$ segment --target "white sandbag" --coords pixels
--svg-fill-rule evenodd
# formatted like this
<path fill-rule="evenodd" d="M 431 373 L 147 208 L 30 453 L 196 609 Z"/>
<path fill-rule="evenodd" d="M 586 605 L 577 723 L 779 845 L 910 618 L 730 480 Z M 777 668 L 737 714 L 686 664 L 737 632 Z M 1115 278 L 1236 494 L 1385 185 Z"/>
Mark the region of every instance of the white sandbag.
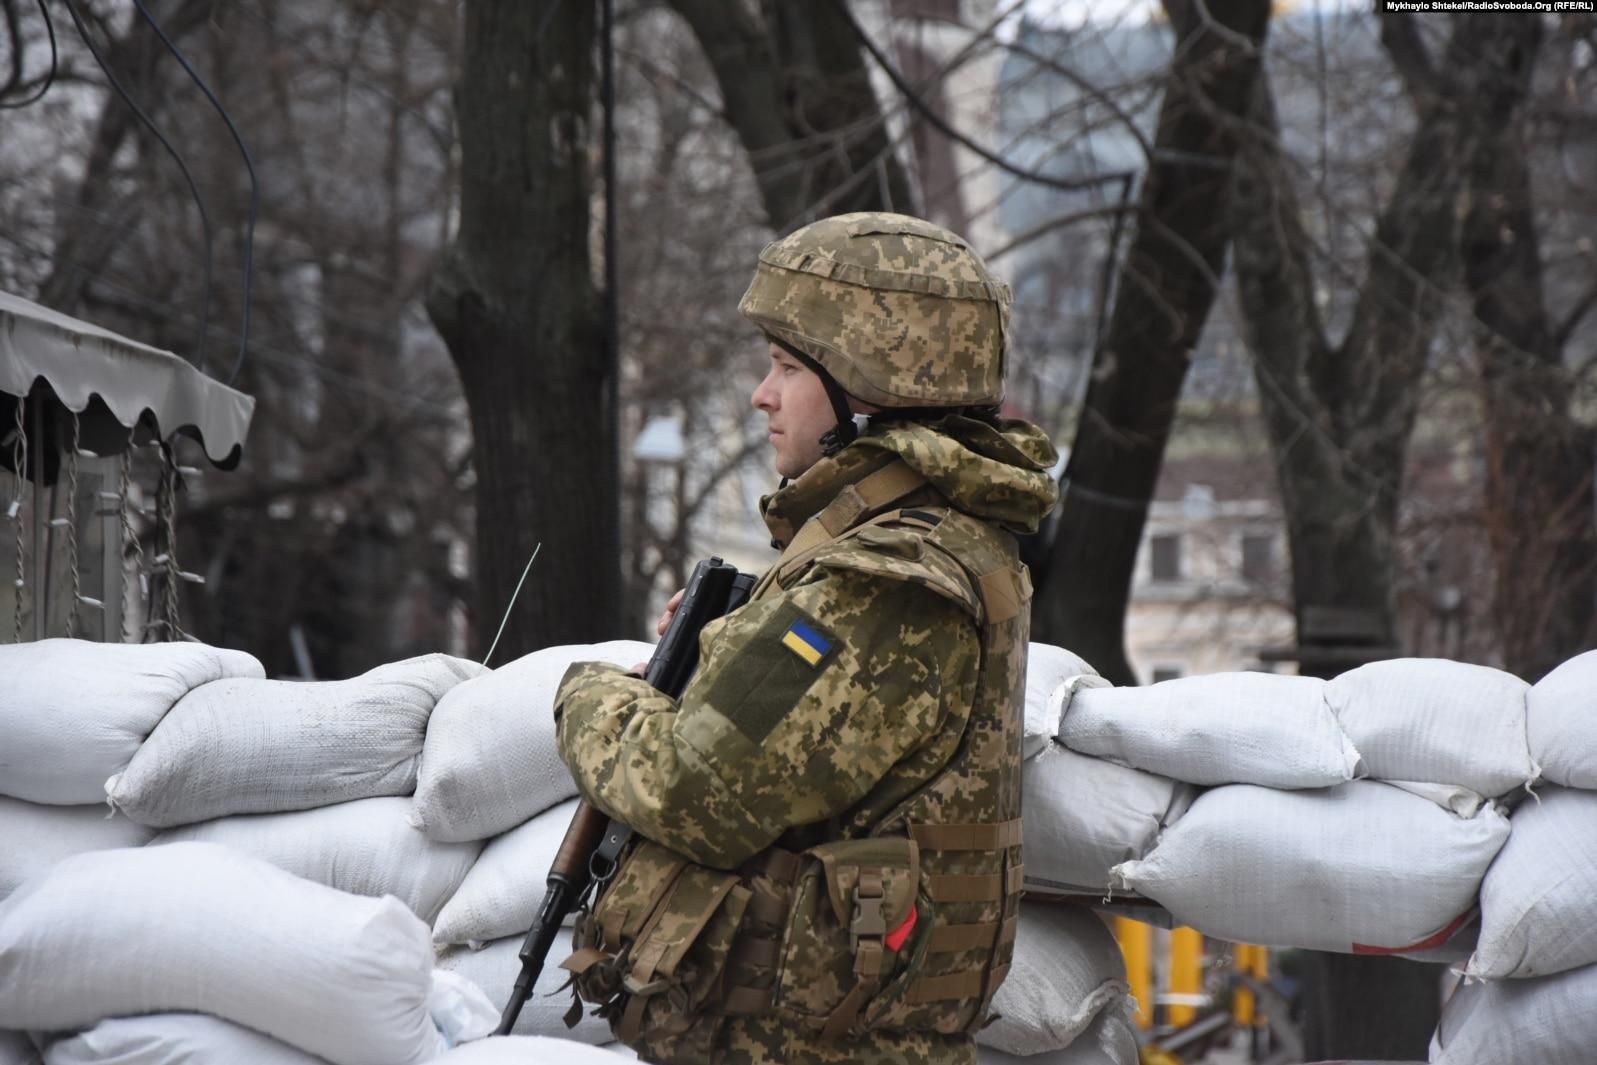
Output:
<path fill-rule="evenodd" d="M 1033 1055 L 1062 1049 L 1072 1044 L 1103 1011 L 1123 1009 L 1129 992 L 1122 952 L 1101 918 L 1094 911 L 1074 904 L 1022 903 L 1011 969 L 991 1004 L 999 1018 L 976 1033 L 977 1042 L 1016 1055 Z"/>
<path fill-rule="evenodd" d="M 1563 786 L 1597 790 L 1597 649 L 1566 661 L 1533 686 L 1527 696 L 1527 734 L 1531 755 L 1539 765 L 1544 779 Z"/>
<path fill-rule="evenodd" d="M 290 813 L 233 816 L 163 831 L 151 845 L 190 841 L 218 843 L 269 862 L 293 874 L 350 893 L 375 897 L 394 895 L 429 925 L 467 876 L 481 849 L 481 843 L 441 843 L 430 840 L 409 824 L 410 800 L 403 797 L 383 797 Z"/>
<path fill-rule="evenodd" d="M 1407 658 L 1370 663 L 1347 672 L 1326 683 L 1326 700 L 1364 760 L 1364 768 L 1371 778 L 1460 785 L 1493 799 L 1533 781 L 1538 773 L 1526 740 L 1526 683 L 1513 675 L 1487 667 L 1439 659 Z"/>
<path fill-rule="evenodd" d="M 475 948 L 498 938 L 525 934 L 536 919 L 546 888 L 547 874 L 577 807 L 575 798 L 558 805 L 489 842 L 434 921 L 433 942 L 440 946 L 467 944 Z"/>
<path fill-rule="evenodd" d="M 571 975 L 557 966 L 569 952 L 569 937 L 559 937 L 556 942 L 512 1032 L 518 1035 L 548 1035 L 589 1044 L 600 1044 L 614 1039 L 607 1022 L 586 1013 L 575 1028 L 567 1030 L 562 1019 L 573 1001 L 570 989 L 561 990 Z M 502 1008 L 507 1001 L 514 981 L 520 972 L 519 951 L 525 936 L 519 935 L 495 941 L 478 952 L 462 947 L 450 948 L 438 955 L 437 968 L 465 977 L 484 991 L 490 1001 Z M 584 1004 L 585 1011 L 593 1006 Z"/>
<path fill-rule="evenodd" d="M 428 1013 L 448 1047 L 490 1036 L 498 1029 L 503 1003 L 494 1004 L 482 989 L 461 974 L 436 968 L 432 974 L 428 1002 Z"/>
<path fill-rule="evenodd" d="M 0 1065 L 38 1065 L 41 1059 L 31 1040 L 23 1032 L 0 1031 Z"/>
<path fill-rule="evenodd" d="M 45 1065 L 218 1065 L 225 1062 L 241 1065 L 324 1065 L 322 1060 L 263 1034 L 211 1016 L 194 1013 L 165 1013 L 105 1020 L 87 1030 L 53 1043 L 44 1057 Z"/>
<path fill-rule="evenodd" d="M 496 1036 L 459 1046 L 438 1059 L 439 1065 L 614 1065 L 623 1060 L 637 1060 L 636 1055 L 622 1047 L 612 1049 L 556 1037 L 536 1036 Z"/>
<path fill-rule="evenodd" d="M 221 681 L 196 689 L 174 706 L 120 775 L 104 782 L 109 799 L 133 819 L 157 828 L 189 824 L 234 814 L 302 810 L 364 798 L 411 794 L 429 717 L 440 698 L 461 681 L 484 672 L 479 664 L 441 654 L 430 654 L 375 668 L 356 678 L 333 682 Z"/>
<path fill-rule="evenodd" d="M 1123 862 L 1146 855 L 1163 827 L 1174 821 L 1192 801 L 1195 789 L 1188 785 L 1072 752 L 1056 742 L 1037 757 L 1023 763 L 1024 884 L 1029 894 L 1102 894 L 1112 883 L 1111 869 Z"/>
<path fill-rule="evenodd" d="M 197 687 L 225 678 L 258 678 L 265 675 L 261 663 L 246 653 L 187 642 L 137 645 L 97 643 L 72 639 L 52 639 L 0 647 L 0 737 L 0 793 L 33 802 L 67 805 L 103 802 L 105 778 L 122 770 L 157 724 L 183 696 Z"/>
<path fill-rule="evenodd" d="M 1467 983 L 1457 988 L 1443 1007 L 1440 1025 L 1430 1045 L 1429 1061 L 1434 1065 L 1591 1065 L 1597 1040 L 1597 966 L 1589 966 L 1542 978 Z"/>
<path fill-rule="evenodd" d="M 1597 962 L 1597 793 L 1547 786 L 1538 791 L 1540 802 L 1526 801 L 1512 813 L 1510 837 L 1487 873 L 1481 888 L 1481 936 L 1466 972 L 1471 977 L 1492 978 L 1545 976 Z"/>
<path fill-rule="evenodd" d="M 1077 692 L 1064 708 L 1059 737 L 1066 746 L 1078 752 L 1198 785 L 1245 783 L 1284 789 L 1329 787 L 1359 776 L 1359 754 L 1325 703 L 1322 679 L 1254 672 L 1237 672 L 1178 678 L 1141 687 L 1088 689 Z"/>
<path fill-rule="evenodd" d="M 1489 800 L 1480 794 L 1461 786 L 1397 780 L 1384 780 L 1383 782 L 1423 798 L 1460 817 L 1467 818 L 1473 817 Z"/>
<path fill-rule="evenodd" d="M 433 957 L 426 926 L 398 901 L 344 894 L 213 843 L 179 843 L 166 846 L 96 852 L 69 857 L 0 903 L 0 1027 L 34 1031 L 62 1031 L 89 1027 L 107 1018 L 168 1011 L 203 1012 L 254 1029 L 338 1065 L 413 1065 L 435 1056 L 441 1043 L 427 1012 Z"/>
<path fill-rule="evenodd" d="M 1136 1032 L 1128 1006 L 1119 1005 L 1101 1011 L 1068 1047 L 1026 1056 L 1008 1053 L 980 1043 L 978 1034 L 977 1065 L 1139 1065 L 1139 1052 Z"/>
<path fill-rule="evenodd" d="M 601 644 L 553 646 L 524 656 L 462 685 L 441 700 L 429 724 L 416 790 L 413 823 L 431 838 L 446 841 L 481 840 L 505 832 L 552 805 L 576 795 L 576 789 L 556 750 L 552 704 L 560 681 L 571 664 L 583 661 L 604 661 L 627 668 L 650 659 L 654 646 L 636 641 L 619 640 Z"/>
<path fill-rule="evenodd" d="M 1168 830 L 1145 859 L 1126 863 L 1115 870 L 1126 886 L 1165 905 L 1177 922 L 1229 941 L 1342 952 L 1401 952 L 1418 950 L 1446 940 L 1470 915 L 1485 871 L 1509 834 L 1509 822 L 1494 805 L 1465 820 L 1431 802 L 1380 782 L 1358 781 L 1319 791 L 1278 791 L 1247 785 L 1229 785 L 1208 791 Z"/>
<path fill-rule="evenodd" d="M 155 831 L 121 816 L 108 816 L 112 812 L 102 803 L 90 806 L 53 806 L 30 803 L 0 796 L 0 901 L 26 880 L 40 873 L 62 859 L 82 852 L 144 845 Z"/>
<path fill-rule="evenodd" d="M 1048 747 L 1059 730 L 1059 709 L 1053 695 L 1059 686 L 1074 677 L 1093 677 L 1107 685 L 1092 667 L 1073 652 L 1053 645 L 1033 642 L 1029 645 L 1027 667 L 1023 738 L 1023 759 L 1035 757 Z"/>

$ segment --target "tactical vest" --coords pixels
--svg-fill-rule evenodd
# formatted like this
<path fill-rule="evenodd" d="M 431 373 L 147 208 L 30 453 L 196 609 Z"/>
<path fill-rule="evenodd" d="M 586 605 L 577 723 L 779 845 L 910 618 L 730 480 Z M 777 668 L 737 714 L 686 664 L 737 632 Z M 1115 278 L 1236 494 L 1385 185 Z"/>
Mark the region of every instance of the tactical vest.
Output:
<path fill-rule="evenodd" d="M 863 825 L 843 816 L 838 838 L 798 851 L 772 847 L 733 872 L 710 869 L 647 840 L 634 842 L 592 911 L 579 918 L 572 955 L 564 962 L 582 999 L 599 1004 L 621 1040 L 670 1060 L 672 1040 L 703 1032 L 717 1017 L 768 1016 L 813 1030 L 821 1040 L 867 1037 L 872 1032 L 972 1033 L 988 1020 L 990 1003 L 1011 962 L 1021 887 L 1021 727 L 1031 587 L 1011 536 L 958 511 L 933 505 L 886 509 L 926 486 L 920 475 L 897 459 L 844 490 L 802 527 L 753 592 L 757 599 L 795 583 L 828 546 L 877 531 L 912 534 L 923 552 L 938 552 L 946 564 L 911 567 L 884 558 L 882 576 L 914 580 L 960 605 L 980 628 L 980 661 L 975 702 L 953 759 L 898 804 Z"/>

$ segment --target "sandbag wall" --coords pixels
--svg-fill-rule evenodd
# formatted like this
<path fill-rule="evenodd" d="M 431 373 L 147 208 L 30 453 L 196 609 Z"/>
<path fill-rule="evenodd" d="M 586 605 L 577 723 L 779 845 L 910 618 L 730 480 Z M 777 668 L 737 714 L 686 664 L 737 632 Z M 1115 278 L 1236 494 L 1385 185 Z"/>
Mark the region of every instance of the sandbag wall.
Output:
<path fill-rule="evenodd" d="M 541 902 L 544 875 L 571 815 L 576 789 L 555 750 L 551 707 L 558 682 L 573 661 L 603 660 L 626 666 L 649 658 L 652 646 L 631 641 L 549 648 L 493 670 L 444 655 L 426 655 L 336 682 L 271 682 L 251 656 L 196 644 L 127 646 L 51 640 L 0 651 L 0 953 L 0 1065 L 226 1060 L 308 1065 L 380 1065 L 427 1061 L 560 1061 L 548 1045 L 511 1038 L 450 1044 L 483 1035 L 519 969 L 517 949 Z M 1020 1054 L 1036 1065 L 1130 1065 L 1137 1053 L 1121 956 L 1100 918 L 1079 906 L 1028 903 L 1022 916 L 1014 964 L 994 1006 L 1004 1018 L 984 1030 L 982 1055 L 994 1065 Z M 515 1029 L 582 1061 L 573 1042 L 609 1043 L 608 1025 L 587 1016 L 570 1032 L 560 1020 L 569 1002 L 554 958 Z M 1039 648 L 1028 694 L 1028 719 L 1044 716 L 1053 688 L 1086 666 L 1057 648 Z"/>
<path fill-rule="evenodd" d="M 1441 660 L 1392 660 L 1356 668 L 1330 681 L 1252 673 L 1189 677 L 1139 688 L 1113 689 L 1088 676 L 1059 685 L 1043 718 L 1027 720 L 1034 754 L 1026 772 L 1026 872 L 1031 892 L 1130 892 L 1161 903 L 1176 921 L 1223 940 L 1346 952 L 1397 954 L 1458 962 L 1469 982 L 1449 1001 L 1431 1053 L 1437 1065 L 1501 1065 L 1530 1060 L 1558 1065 L 1590 1062 L 1597 1029 L 1597 924 L 1592 907 L 1597 895 L 1597 651 L 1570 660 L 1533 687 L 1499 670 Z M 1052 729 L 1053 743 L 1035 742 Z"/>

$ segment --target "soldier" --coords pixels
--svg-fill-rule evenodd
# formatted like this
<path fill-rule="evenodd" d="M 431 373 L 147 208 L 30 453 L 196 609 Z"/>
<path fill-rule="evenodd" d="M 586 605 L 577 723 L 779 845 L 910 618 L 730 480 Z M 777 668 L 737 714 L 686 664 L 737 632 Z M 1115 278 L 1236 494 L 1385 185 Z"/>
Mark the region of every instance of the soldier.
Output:
<path fill-rule="evenodd" d="M 644 1060 L 674 1063 L 974 1063 L 974 1040 L 1012 957 L 1020 881 L 1020 742 L 1031 589 L 1012 534 L 1034 531 L 1055 502 L 1054 448 L 1036 426 L 1000 417 L 1010 293 L 958 236 L 914 217 L 870 212 L 823 219 L 765 247 L 740 308 L 769 338 L 770 369 L 752 399 L 767 418 L 781 486 L 760 505 L 780 554 L 745 607 L 703 629 L 701 666 L 678 702 L 613 666 L 581 663 L 566 674 L 557 698 L 559 748 L 584 797 L 637 833 L 614 878 L 578 926 L 575 953 L 565 961 L 579 988 Z"/>

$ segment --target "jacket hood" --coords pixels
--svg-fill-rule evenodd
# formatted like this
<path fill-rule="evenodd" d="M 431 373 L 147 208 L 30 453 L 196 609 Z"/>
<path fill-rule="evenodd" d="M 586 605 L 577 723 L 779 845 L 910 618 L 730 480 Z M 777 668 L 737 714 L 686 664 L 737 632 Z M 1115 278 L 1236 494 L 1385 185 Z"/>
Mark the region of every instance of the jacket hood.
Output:
<path fill-rule="evenodd" d="M 874 422 L 851 444 L 837 455 L 823 459 L 795 480 L 761 501 L 761 513 L 779 541 L 788 541 L 797 527 L 827 504 L 845 486 L 884 466 L 894 455 L 925 477 L 930 485 L 959 510 L 1018 534 L 1033 534 L 1057 502 L 1059 488 L 1049 472 L 1059 456 L 1043 430 L 1023 420 L 1006 419 L 994 424 L 952 413 L 935 422 Z"/>

